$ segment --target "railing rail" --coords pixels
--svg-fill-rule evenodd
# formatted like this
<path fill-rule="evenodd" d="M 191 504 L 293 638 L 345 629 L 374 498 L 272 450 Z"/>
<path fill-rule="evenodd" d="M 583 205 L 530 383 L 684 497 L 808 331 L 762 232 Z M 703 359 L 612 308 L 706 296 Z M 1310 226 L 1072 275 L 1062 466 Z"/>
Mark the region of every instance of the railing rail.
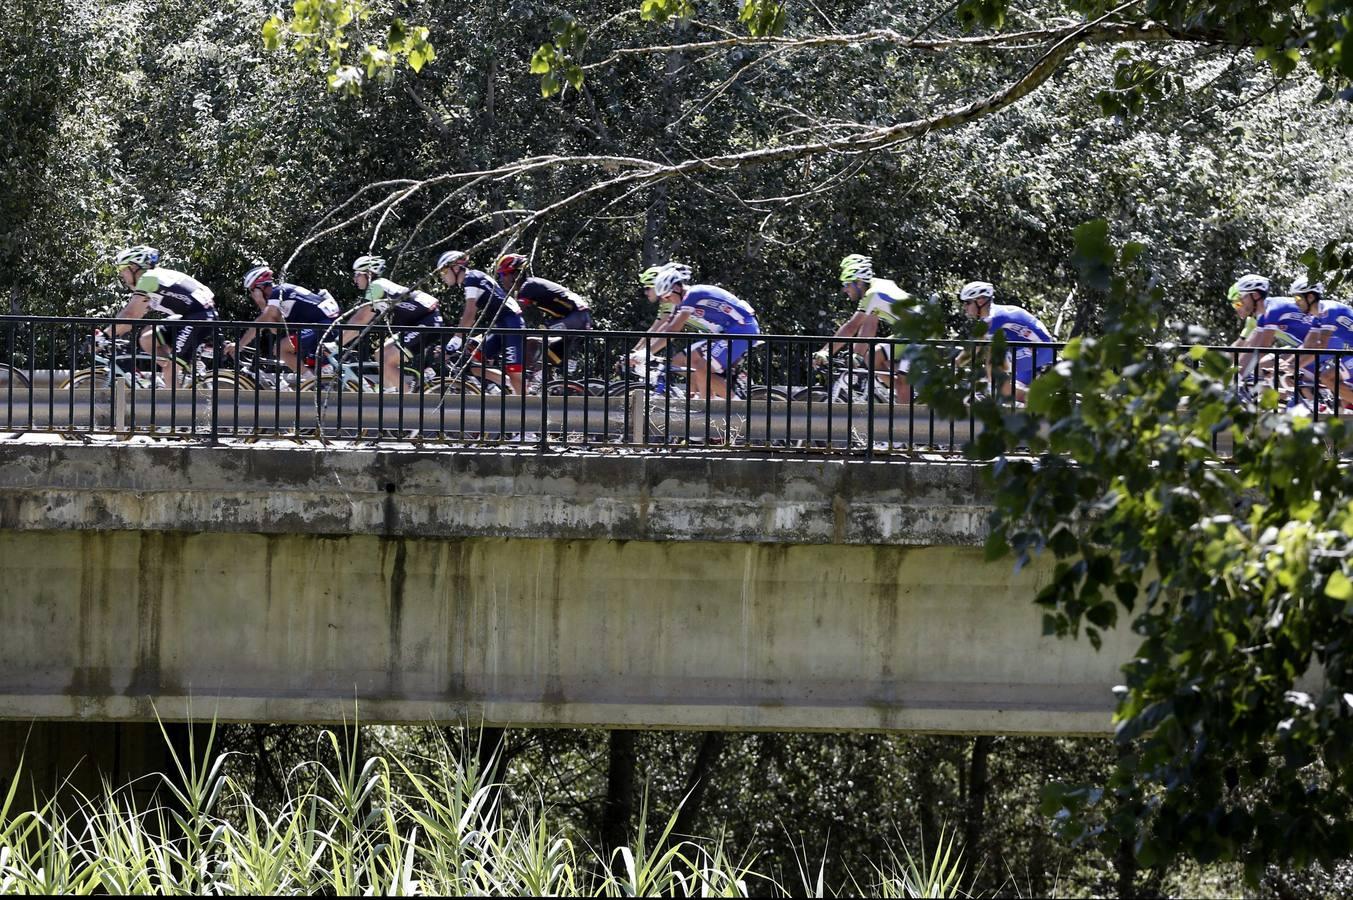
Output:
<path fill-rule="evenodd" d="M 901 453 L 958 454 L 980 427 L 973 412 L 945 417 L 918 402 L 901 352 L 907 342 L 894 339 L 843 339 L 826 365 L 813 355 L 830 340 L 822 336 L 667 334 L 609 331 L 419 329 L 422 348 L 414 355 L 396 353 L 400 328 L 342 324 L 304 334 L 297 327 L 242 322 L 0 316 L 0 434 L 46 434 L 78 439 L 147 437 L 209 441 L 277 439 L 417 444 L 426 447 L 653 449 L 667 452 L 820 454 L 871 457 Z M 1273 387 L 1318 418 L 1353 408 L 1353 351 L 1281 348 L 1253 358 L 1248 348 L 1212 348 L 1232 358 L 1236 391 Z M 957 381 L 961 366 L 974 390 L 994 391 L 999 401 L 1018 408 L 1029 383 L 1058 358 L 1062 343 L 1007 343 L 992 385 L 989 341 L 929 341 Z M 201 331 L 201 346 L 187 359 L 172 361 L 167 342 L 187 323 Z M 315 357 L 297 369 L 273 353 L 293 342 Z M 251 329 L 265 353 L 225 351 Z M 502 364 L 520 358 L 520 375 Z M 111 340 L 114 330 L 127 332 L 122 342 Z"/>

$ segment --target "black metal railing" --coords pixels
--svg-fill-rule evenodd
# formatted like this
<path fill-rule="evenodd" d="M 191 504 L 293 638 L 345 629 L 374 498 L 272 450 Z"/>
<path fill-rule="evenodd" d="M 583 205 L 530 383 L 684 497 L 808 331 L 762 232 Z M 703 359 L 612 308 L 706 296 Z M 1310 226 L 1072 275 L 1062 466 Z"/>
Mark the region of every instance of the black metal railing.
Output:
<path fill-rule="evenodd" d="M 972 410 L 943 415 L 917 401 L 901 340 L 841 340 L 833 357 L 814 355 L 829 339 L 811 336 L 666 334 L 594 331 L 419 329 L 411 353 L 397 332 L 382 324 L 318 326 L 312 334 L 291 326 L 231 322 L 0 317 L 0 433 L 55 434 L 77 439 L 141 436 L 208 440 L 322 440 L 463 448 L 506 445 L 521 448 L 635 448 L 740 453 L 794 453 L 863 456 L 960 452 L 980 427 Z M 1234 390 L 1256 396 L 1267 385 L 1317 418 L 1353 407 L 1353 394 L 1345 380 L 1353 366 L 1353 351 L 1274 350 L 1258 355 L 1239 348 L 1216 348 L 1232 360 Z M 947 366 L 952 382 L 969 384 L 969 400 L 991 391 L 1001 403 L 1018 408 L 1032 379 L 1055 362 L 1062 345 L 1009 343 L 991 365 L 992 346 L 984 341 L 930 341 L 929 364 Z M 185 324 L 200 330 L 192 352 L 176 358 L 171 348 Z M 237 347 L 246 332 L 257 329 L 249 348 Z"/>

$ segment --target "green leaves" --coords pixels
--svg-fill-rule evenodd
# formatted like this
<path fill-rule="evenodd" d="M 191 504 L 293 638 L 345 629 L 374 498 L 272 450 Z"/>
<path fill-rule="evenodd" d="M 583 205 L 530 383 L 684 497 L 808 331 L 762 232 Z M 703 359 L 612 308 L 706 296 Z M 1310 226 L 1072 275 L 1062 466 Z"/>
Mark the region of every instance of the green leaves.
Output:
<path fill-rule="evenodd" d="M 555 41 L 540 46 L 531 57 L 529 73 L 541 76 L 541 96 L 547 98 L 561 92 L 566 85 L 578 90 L 584 82 L 584 71 L 576 61 L 584 53 L 589 33 L 570 15 L 555 19 L 551 24 Z"/>
<path fill-rule="evenodd" d="M 401 61 L 416 73 L 436 57 L 427 26 L 410 27 L 396 17 L 388 26 L 385 45 L 366 43 L 354 59 L 350 49 L 349 32 L 353 26 L 369 25 L 373 13 L 364 0 L 294 0 L 290 19 L 274 13 L 261 26 L 264 47 L 272 52 L 288 47 L 314 70 L 324 73 L 330 90 L 348 96 L 359 96 L 365 83 L 374 79 L 389 80 L 399 68 Z"/>
<path fill-rule="evenodd" d="M 775 0 L 742 0 L 739 20 L 745 25 L 752 36 L 759 37 L 780 35 L 784 29 L 786 21 L 786 13 L 784 4 Z"/>
<path fill-rule="evenodd" d="M 661 24 L 672 18 L 687 19 L 694 15 L 695 7 L 692 0 L 642 0 L 640 7 L 640 15 L 643 20 Z"/>

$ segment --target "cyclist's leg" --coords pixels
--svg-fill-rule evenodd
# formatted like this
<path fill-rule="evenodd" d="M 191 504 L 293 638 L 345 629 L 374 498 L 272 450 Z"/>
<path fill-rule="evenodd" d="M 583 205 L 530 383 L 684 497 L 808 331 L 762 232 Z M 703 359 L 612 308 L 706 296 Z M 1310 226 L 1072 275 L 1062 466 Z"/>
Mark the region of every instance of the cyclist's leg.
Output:
<path fill-rule="evenodd" d="M 753 341 L 744 339 L 729 339 L 733 335 L 756 335 L 760 333 L 758 323 L 753 323 L 728 329 L 723 339 L 709 341 L 707 347 L 691 354 L 692 370 L 697 381 L 703 388 L 703 396 L 727 398 L 728 394 L 727 376 L 752 347 Z"/>
<path fill-rule="evenodd" d="M 502 345 L 503 351 L 503 370 L 511 386 L 512 392 L 519 395 L 523 393 L 523 367 L 525 337 L 520 326 L 513 326 L 514 334 L 510 332 L 503 335 Z"/>

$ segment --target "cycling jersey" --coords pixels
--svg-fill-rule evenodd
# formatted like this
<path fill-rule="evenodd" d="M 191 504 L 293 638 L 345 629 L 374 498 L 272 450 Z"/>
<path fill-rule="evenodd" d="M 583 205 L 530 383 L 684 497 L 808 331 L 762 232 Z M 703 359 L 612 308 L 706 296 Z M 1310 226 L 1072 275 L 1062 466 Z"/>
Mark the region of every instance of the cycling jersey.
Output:
<path fill-rule="evenodd" d="M 999 331 L 1004 332 L 1007 340 L 1030 342 L 1052 342 L 1053 338 L 1047 328 L 1031 313 L 1017 306 L 992 304 L 989 308 L 988 315 L 982 320 L 988 323 L 988 336 L 993 336 Z M 1018 384 L 1027 386 L 1039 372 L 1055 361 L 1055 351 L 1051 348 L 1021 346 L 1006 351 L 1007 362 L 1013 356 L 1014 363 L 1013 380 Z"/>
<path fill-rule="evenodd" d="M 517 293 L 517 298 L 521 306 L 525 307 L 529 306 L 538 309 L 546 319 L 562 319 L 574 313 L 589 309 L 589 301 L 584 297 L 556 283 L 541 278 L 531 277 L 522 284 Z"/>
<path fill-rule="evenodd" d="M 1303 312 L 1295 300 L 1288 297 L 1270 297 L 1265 301 L 1263 313 L 1258 316 L 1257 331 L 1273 333 L 1273 341 L 1274 345 L 1297 347 L 1303 343 L 1314 322 L 1314 317 Z"/>
<path fill-rule="evenodd" d="M 329 323 L 339 316 L 340 310 L 338 303 L 327 291 L 315 293 L 293 284 L 286 283 L 273 287 L 267 302 L 268 307 L 277 308 L 287 323 Z"/>
<path fill-rule="evenodd" d="M 713 333 L 733 332 L 742 333 L 760 333 L 755 312 L 751 306 L 724 289 L 710 285 L 694 285 L 687 289 L 677 309 L 689 309 L 692 315 L 686 322 L 698 331 Z M 756 330 L 745 331 L 748 327 Z"/>
<path fill-rule="evenodd" d="M 1327 345 L 1331 349 L 1353 348 L 1353 308 L 1344 303 L 1332 300 L 1320 300 L 1319 313 L 1315 318 L 1313 329 L 1332 333 Z"/>
<path fill-rule="evenodd" d="M 890 280 L 881 278 L 873 278 L 869 284 L 869 288 L 860 300 L 857 311 L 878 317 L 881 321 L 890 325 L 896 324 L 899 319 L 894 305 L 900 303 L 906 308 L 914 310 L 913 297 Z"/>
<path fill-rule="evenodd" d="M 982 320 L 988 323 L 988 336 L 993 336 L 998 331 L 1004 331 L 1008 340 L 1034 342 L 1052 342 L 1053 339 L 1045 326 L 1031 313 L 1019 307 L 1010 305 L 999 305 L 994 303 L 990 305 L 988 315 Z"/>
<path fill-rule="evenodd" d="M 374 278 L 369 283 L 365 293 L 365 300 L 375 302 L 388 298 L 397 301 L 397 305 L 415 305 L 429 311 L 437 309 L 439 302 L 435 296 L 423 291 L 410 289 L 385 278 Z"/>
<path fill-rule="evenodd" d="M 465 274 L 464 289 L 466 300 L 476 302 L 478 312 L 483 318 L 480 323 L 485 327 L 492 327 L 507 315 L 521 316 L 521 308 L 516 299 L 508 297 L 496 281 L 480 270 L 468 270 Z"/>
<path fill-rule="evenodd" d="M 143 272 L 133 289 L 133 293 L 147 298 L 151 309 L 185 318 L 200 319 L 216 317 L 213 291 L 189 276 L 173 270 L 156 267 Z"/>

